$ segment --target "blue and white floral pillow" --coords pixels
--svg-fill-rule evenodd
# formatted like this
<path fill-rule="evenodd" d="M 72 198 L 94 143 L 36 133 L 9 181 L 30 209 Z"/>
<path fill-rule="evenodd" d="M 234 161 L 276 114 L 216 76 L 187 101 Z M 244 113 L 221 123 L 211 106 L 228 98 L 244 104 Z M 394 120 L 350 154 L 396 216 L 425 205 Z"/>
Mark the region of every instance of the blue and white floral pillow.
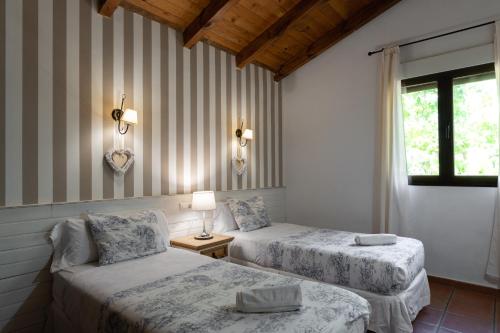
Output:
<path fill-rule="evenodd" d="M 166 251 L 166 242 L 162 233 L 155 212 L 141 212 L 133 216 L 123 217 L 118 216 L 97 214 L 93 215 L 88 215 L 88 223 L 93 237 L 97 247 L 100 265 L 105 265 L 150 255 Z"/>
<path fill-rule="evenodd" d="M 240 230 L 245 232 L 254 230 L 271 225 L 264 203 L 263 198 L 259 196 L 246 200 L 228 199 L 227 202 L 229 207 Z"/>

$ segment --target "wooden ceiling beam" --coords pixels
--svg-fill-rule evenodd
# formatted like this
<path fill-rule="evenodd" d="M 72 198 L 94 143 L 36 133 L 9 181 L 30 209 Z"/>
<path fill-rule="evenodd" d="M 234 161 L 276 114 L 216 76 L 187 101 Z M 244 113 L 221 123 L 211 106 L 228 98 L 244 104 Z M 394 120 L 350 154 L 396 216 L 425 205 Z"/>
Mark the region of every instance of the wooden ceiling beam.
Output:
<path fill-rule="evenodd" d="M 121 0 L 100 0 L 99 11 L 100 14 L 107 17 L 112 17 L 113 14 L 116 9 L 120 4 Z"/>
<path fill-rule="evenodd" d="M 183 19 L 161 9 L 145 1 L 141 0 L 125 0 L 120 4 L 123 8 L 136 13 L 140 15 L 161 23 L 165 24 L 175 29 L 179 30 L 183 29 L 182 21 Z"/>
<path fill-rule="evenodd" d="M 280 70 L 275 74 L 274 79 L 278 81 L 287 76 L 300 67 L 311 60 L 361 27 L 402 0 L 375 0 L 370 3 L 351 15 L 350 18 L 341 23 L 311 44 L 304 50 L 281 66 Z"/>
<path fill-rule="evenodd" d="M 322 0 L 301 0 L 267 29 L 241 50 L 236 57 L 236 65 L 240 68 L 253 61 L 258 52 L 264 50 L 276 39 L 283 34 L 284 31 L 293 23 L 302 17 L 313 7 Z"/>
<path fill-rule="evenodd" d="M 195 44 L 203 38 L 205 33 L 209 28 L 216 18 L 223 16 L 226 11 L 232 6 L 238 2 L 238 0 L 211 0 L 210 2 L 201 12 L 187 27 L 184 31 L 183 36 L 184 42 L 184 46 L 188 48 L 192 48 Z"/>

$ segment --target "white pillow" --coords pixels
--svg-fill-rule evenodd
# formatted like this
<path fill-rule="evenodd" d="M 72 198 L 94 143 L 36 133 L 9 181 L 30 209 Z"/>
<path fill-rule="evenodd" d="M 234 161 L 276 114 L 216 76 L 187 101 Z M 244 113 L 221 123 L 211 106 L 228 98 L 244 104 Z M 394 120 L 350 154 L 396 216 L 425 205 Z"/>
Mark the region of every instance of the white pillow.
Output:
<path fill-rule="evenodd" d="M 98 255 L 96 246 L 89 228 L 86 222 L 87 216 L 85 213 L 84 219 L 79 218 L 71 218 L 63 222 L 58 223 L 52 230 L 50 237 L 53 243 L 54 251 L 50 272 L 53 273 L 74 266 L 96 261 L 98 260 Z M 156 216 L 162 233 L 165 240 L 165 244 L 169 247 L 169 233 L 166 216 L 161 209 L 151 210 Z"/>
<path fill-rule="evenodd" d="M 95 261 L 98 259 L 97 250 L 91 234 L 86 223 L 83 219 L 69 219 L 65 221 L 58 223 L 53 229 L 50 235 L 54 249 L 54 253 L 50 271 L 54 273 L 69 267 Z"/>
<path fill-rule="evenodd" d="M 167 220 L 165 213 L 162 210 L 158 209 L 154 209 L 156 210 L 151 210 L 151 212 L 155 213 L 156 216 L 159 224 L 159 226 L 164 237 L 167 248 L 169 245 L 170 247 L 169 232 Z"/>
<path fill-rule="evenodd" d="M 216 209 L 214 213 L 213 222 L 214 226 L 212 231 L 216 233 L 221 233 L 229 231 L 237 230 L 238 226 L 231 212 L 227 203 L 223 202 L 218 202 L 216 205 Z"/>

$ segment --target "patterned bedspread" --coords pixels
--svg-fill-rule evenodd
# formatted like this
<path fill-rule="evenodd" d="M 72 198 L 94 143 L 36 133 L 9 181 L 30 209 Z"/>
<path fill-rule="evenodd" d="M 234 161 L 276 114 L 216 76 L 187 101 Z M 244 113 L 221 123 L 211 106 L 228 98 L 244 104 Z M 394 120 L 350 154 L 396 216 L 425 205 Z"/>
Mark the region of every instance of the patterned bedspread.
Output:
<path fill-rule="evenodd" d="M 266 237 L 260 237 L 256 231 L 241 233 L 231 245 L 230 255 L 236 258 L 253 262 L 261 266 L 285 271 L 320 281 L 336 284 L 386 295 L 394 295 L 406 289 L 424 266 L 424 248 L 422 243 L 415 239 L 399 237 L 397 244 L 382 246 L 356 246 L 354 242 L 354 233 L 323 229 L 302 227 L 291 234 L 280 235 L 272 231 L 272 227 L 260 229 L 261 235 L 268 229 Z M 281 224 L 285 226 L 295 226 L 288 224 Z M 281 226 L 282 230 L 286 227 Z M 271 233 L 274 237 L 270 238 Z"/>
<path fill-rule="evenodd" d="M 101 307 L 98 328 L 99 332 L 257 332 L 363 332 L 368 327 L 369 305 L 366 300 L 350 292 L 336 287 L 260 271 L 218 261 L 214 261 L 182 273 L 170 276 L 114 293 L 108 297 Z M 252 288 L 286 284 L 301 284 L 304 305 L 300 311 L 263 314 L 243 314 L 234 311 L 235 293 L 242 288 Z"/>

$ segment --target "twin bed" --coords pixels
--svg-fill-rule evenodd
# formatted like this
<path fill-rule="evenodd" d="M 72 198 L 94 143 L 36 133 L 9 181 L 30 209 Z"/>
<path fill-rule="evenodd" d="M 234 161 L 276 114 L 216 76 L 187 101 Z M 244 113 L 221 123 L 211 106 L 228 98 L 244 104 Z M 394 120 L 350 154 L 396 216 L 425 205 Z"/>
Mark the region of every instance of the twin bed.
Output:
<path fill-rule="evenodd" d="M 422 308 L 430 303 L 430 292 L 424 265 L 424 249 L 421 242 L 412 238 L 398 237 L 397 244 L 376 246 L 357 246 L 354 242 L 355 233 L 308 227 L 285 223 L 275 223 L 270 226 L 247 232 L 236 230 L 224 232 L 236 238 L 230 244 L 229 254 L 231 261 L 238 264 L 336 285 L 356 293 L 369 301 L 371 310 L 369 329 L 376 332 L 413 332 L 412 322 Z"/>
<path fill-rule="evenodd" d="M 167 252 L 105 266 L 99 266 L 95 263 L 76 266 L 54 274 L 53 299 L 50 324 L 55 332 L 163 332 L 284 332 L 336 332 L 357 333 L 366 331 L 369 319 L 370 306 L 366 300 L 351 292 L 332 286 L 248 268 L 173 248 L 168 248 Z M 234 310 L 235 294 L 238 289 L 285 285 L 301 284 L 303 303 L 301 311 L 257 314 L 240 313 Z"/>
<path fill-rule="evenodd" d="M 431 298 L 424 268 L 424 253 L 422 243 L 413 239 L 400 237 L 395 245 L 362 247 L 354 245 L 354 234 L 326 229 L 320 229 L 282 223 L 276 223 L 250 231 L 233 230 L 224 232 L 235 237 L 229 249 L 231 263 L 169 247 L 159 253 L 124 261 L 103 265 L 89 259 L 79 264 L 65 267 L 54 273 L 53 296 L 48 331 L 59 332 L 303 332 L 364 332 L 368 329 L 378 332 L 412 332 L 411 322 Z M 238 312 L 235 307 L 235 295 L 240 290 L 300 284 L 302 292 L 302 306 L 300 311 L 251 314 Z M 163 214 L 153 213 L 158 217 L 160 228 L 167 226 Z M 79 239 L 90 240 L 89 231 L 83 228 Z"/>

